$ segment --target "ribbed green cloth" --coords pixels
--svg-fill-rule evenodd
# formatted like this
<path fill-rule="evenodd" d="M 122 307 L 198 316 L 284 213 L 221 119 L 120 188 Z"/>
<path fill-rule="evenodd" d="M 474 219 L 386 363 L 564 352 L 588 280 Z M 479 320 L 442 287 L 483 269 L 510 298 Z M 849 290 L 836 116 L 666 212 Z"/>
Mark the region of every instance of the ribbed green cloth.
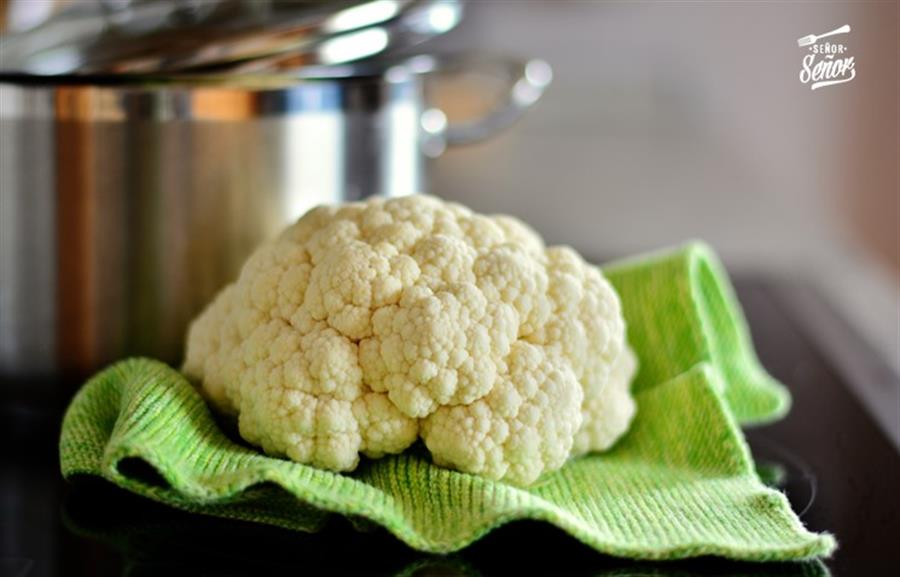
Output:
<path fill-rule="evenodd" d="M 74 398 L 63 421 L 60 449 L 62 475 L 95 474 L 131 491 L 191 512 L 272 524 L 305 531 L 318 530 L 330 512 L 379 523 L 411 547 L 428 552 L 449 552 L 465 547 L 494 528 L 515 519 L 531 518 L 550 522 L 599 551 L 617 556 L 646 559 L 673 559 L 707 554 L 756 561 L 797 559 L 828 555 L 836 545 L 831 535 L 810 533 L 803 527 L 782 494 L 761 484 L 737 422 L 762 422 L 785 414 L 789 398 L 784 388 L 766 375 L 756 360 L 740 310 L 724 273 L 708 248 L 697 244 L 612 265 L 603 269 L 621 294 L 630 338 L 642 365 L 634 387 L 639 410 L 629 433 L 608 453 L 583 457 L 525 489 L 433 466 L 422 450 L 364 463 L 350 475 L 336 474 L 265 455 L 230 440 L 217 425 L 200 395 L 177 371 L 150 359 L 129 359 L 116 364 L 92 378 Z"/>

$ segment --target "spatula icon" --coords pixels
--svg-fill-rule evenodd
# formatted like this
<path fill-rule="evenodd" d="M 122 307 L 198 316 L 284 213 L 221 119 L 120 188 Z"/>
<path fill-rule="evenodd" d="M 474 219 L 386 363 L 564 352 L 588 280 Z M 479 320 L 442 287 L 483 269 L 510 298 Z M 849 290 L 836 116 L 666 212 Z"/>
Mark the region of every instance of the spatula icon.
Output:
<path fill-rule="evenodd" d="M 815 44 L 818 40 L 829 36 L 846 33 L 849 33 L 851 29 L 849 25 L 845 25 L 829 32 L 818 35 L 808 35 L 797 40 L 798 47 L 803 47 Z"/>

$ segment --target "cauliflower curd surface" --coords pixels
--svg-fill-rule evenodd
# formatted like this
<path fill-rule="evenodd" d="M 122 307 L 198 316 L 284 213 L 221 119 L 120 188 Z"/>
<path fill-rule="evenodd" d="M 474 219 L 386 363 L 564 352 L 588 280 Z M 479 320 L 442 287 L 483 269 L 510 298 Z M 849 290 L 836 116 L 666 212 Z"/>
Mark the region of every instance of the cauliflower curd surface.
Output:
<path fill-rule="evenodd" d="M 417 195 L 314 208 L 276 239 L 261 246 L 248 260 L 236 282 L 224 288 L 189 328 L 184 369 L 218 411 L 237 416 L 240 436 L 270 453 L 322 468 L 345 472 L 356 468 L 360 453 L 372 458 L 403 451 L 420 437 L 437 464 L 522 485 L 530 484 L 543 474 L 560 468 L 569 457 L 610 447 L 627 429 L 636 409 L 628 388 L 637 364 L 625 341 L 625 327 L 617 294 L 598 269 L 567 247 L 545 247 L 539 235 L 513 217 L 479 215 L 460 205 Z"/>

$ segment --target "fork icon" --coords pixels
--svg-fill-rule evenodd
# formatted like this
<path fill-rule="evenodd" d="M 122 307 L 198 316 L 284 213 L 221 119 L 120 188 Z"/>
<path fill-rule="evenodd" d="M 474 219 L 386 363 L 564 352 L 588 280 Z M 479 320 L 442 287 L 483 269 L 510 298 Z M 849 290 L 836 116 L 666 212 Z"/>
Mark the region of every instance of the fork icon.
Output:
<path fill-rule="evenodd" d="M 818 40 L 829 36 L 846 33 L 849 33 L 851 29 L 849 25 L 845 24 L 844 26 L 828 32 L 818 35 L 811 34 L 798 39 L 797 41 L 798 47 L 803 47 L 815 44 Z"/>

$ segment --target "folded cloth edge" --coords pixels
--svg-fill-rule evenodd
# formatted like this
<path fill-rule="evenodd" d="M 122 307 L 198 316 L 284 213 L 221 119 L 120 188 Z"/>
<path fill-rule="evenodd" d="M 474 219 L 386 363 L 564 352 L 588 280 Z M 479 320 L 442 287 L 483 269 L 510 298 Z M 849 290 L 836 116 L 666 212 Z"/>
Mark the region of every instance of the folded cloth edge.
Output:
<path fill-rule="evenodd" d="M 791 398 L 787 388 L 769 375 L 757 359 L 748 325 L 724 267 L 711 247 L 700 241 L 692 241 L 680 246 L 611 262 L 601 268 L 618 292 L 629 327 L 629 338 L 644 342 L 635 346 L 639 352 L 654 351 L 655 358 L 640 357 L 640 369 L 635 382 L 636 389 L 665 382 L 706 359 L 722 369 L 724 392 L 730 410 L 743 426 L 769 423 L 784 417 L 790 409 Z M 664 333 L 668 328 L 676 334 Z"/>

